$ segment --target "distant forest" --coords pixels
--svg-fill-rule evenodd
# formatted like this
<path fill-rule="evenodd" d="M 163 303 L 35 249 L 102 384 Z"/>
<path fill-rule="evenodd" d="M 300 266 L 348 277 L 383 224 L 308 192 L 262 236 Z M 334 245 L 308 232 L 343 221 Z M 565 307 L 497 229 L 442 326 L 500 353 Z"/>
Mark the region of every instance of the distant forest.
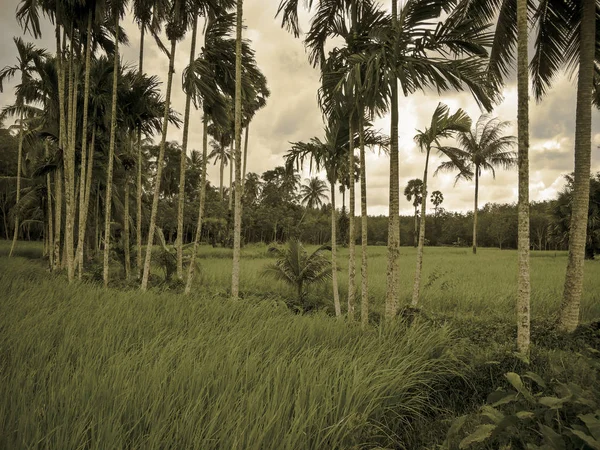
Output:
<path fill-rule="evenodd" d="M 325 183 L 319 179 L 302 180 L 297 172 L 281 166 L 260 174 L 250 172 L 246 175 L 243 202 L 243 243 L 284 241 L 293 236 L 308 244 L 325 244 L 331 239 L 331 207 Z M 42 240 L 45 196 L 44 174 L 52 161 L 45 159 L 42 144 L 32 140 L 24 144 L 23 189 L 24 202 L 20 203 L 22 221 L 20 233 L 23 239 Z M 567 250 L 573 179 L 567 174 L 565 188 L 556 199 L 531 203 L 530 232 L 531 248 L 535 250 Z M 448 211 L 443 206 L 443 197 L 450 198 L 452 191 L 441 193 L 437 192 L 437 205 L 431 205 L 426 223 L 426 244 L 434 246 L 471 246 L 473 214 Z M 224 179 L 208 185 L 206 196 L 206 220 L 202 232 L 203 242 L 217 246 L 233 246 L 233 219 L 228 172 Z M 488 203 L 478 210 L 478 242 L 479 246 L 517 249 L 517 204 Z M 9 240 L 13 232 L 15 207 L 17 150 L 18 140 L 15 133 L 0 127 L 0 236 Z M 157 225 L 162 229 L 168 243 L 174 243 L 177 237 L 177 199 L 181 148 L 177 142 L 169 142 L 166 148 Z M 199 153 L 193 151 L 187 159 L 186 202 L 190 204 L 184 215 L 184 244 L 192 241 L 196 220 L 195 205 L 198 201 L 201 158 Z M 591 178 L 587 247 L 586 256 L 591 258 L 600 251 L 600 172 Z M 146 145 L 144 149 L 149 166 L 144 169 L 143 229 L 147 230 L 158 146 Z M 96 249 L 102 234 L 105 186 L 98 182 L 94 188 L 93 213 L 98 216 L 88 240 L 89 249 Z M 113 212 L 117 236 L 124 216 L 124 164 L 115 171 Z M 388 238 L 388 216 L 368 216 L 368 241 L 370 245 L 386 245 Z M 403 246 L 416 245 L 415 230 L 419 220 L 418 213 L 413 216 L 400 216 L 400 241 Z M 343 200 L 338 217 L 338 244 L 347 245 L 349 217 L 345 186 L 341 184 L 340 190 Z M 219 163 L 219 143 L 212 142 L 214 163 Z M 356 220 L 358 243 L 360 235 L 360 221 Z M 415 210 L 419 211 L 420 199 L 414 200 Z M 130 199 L 132 209 L 136 200 L 132 195 Z M 323 184 L 319 194 L 319 181 Z"/>

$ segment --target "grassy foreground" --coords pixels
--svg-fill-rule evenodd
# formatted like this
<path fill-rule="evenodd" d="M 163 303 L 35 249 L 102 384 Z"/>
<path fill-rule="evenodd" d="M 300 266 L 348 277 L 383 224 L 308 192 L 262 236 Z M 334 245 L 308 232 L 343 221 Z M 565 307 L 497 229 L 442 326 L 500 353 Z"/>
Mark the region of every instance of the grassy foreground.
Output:
<path fill-rule="evenodd" d="M 224 299 L 199 296 L 188 298 L 171 294 L 106 291 L 88 284 L 67 285 L 63 279 L 50 276 L 40 265 L 22 258 L 0 259 L 0 400 L 0 449 L 34 448 L 68 449 L 85 448 L 311 449 L 389 446 L 411 447 L 412 424 L 436 406 L 430 397 L 445 379 L 456 374 L 460 366 L 455 353 L 456 341 L 446 327 L 413 326 L 366 333 L 324 315 L 296 316 L 279 303 L 250 301 L 236 304 Z"/>
<path fill-rule="evenodd" d="M 202 273 L 192 297 L 177 294 L 179 287 L 166 285 L 142 295 L 137 289 L 103 289 L 92 281 L 68 285 L 64 276 L 47 272 L 38 243 L 20 243 L 17 258 L 0 258 L 0 449 L 46 448 L 51 449 L 142 449 L 165 448 L 230 449 L 337 449 L 402 448 L 455 449 L 465 434 L 479 426 L 476 416 L 491 391 L 510 388 L 504 375 L 508 372 L 535 373 L 547 381 L 576 384 L 600 404 L 600 331 L 597 324 L 585 325 L 572 337 L 553 332 L 553 315 L 559 303 L 566 255 L 535 252 L 532 259 L 533 309 L 532 339 L 534 344 L 529 365 L 515 356 L 514 283 L 516 252 L 483 249 L 474 259 L 465 249 L 427 249 L 423 303 L 425 314 L 411 325 L 400 322 L 387 330 L 375 325 L 365 332 L 325 314 L 330 307 L 330 286 L 313 288 L 310 295 L 322 309 L 310 315 L 293 314 L 281 299 L 291 294 L 287 287 L 266 281 L 257 275 L 268 260 L 265 247 L 245 247 L 242 274 L 243 299 L 236 304 L 227 299 L 231 251 L 204 247 L 199 261 Z M 600 319 L 600 261 L 586 262 L 586 285 L 581 316 L 586 323 Z M 385 287 L 385 248 L 370 248 L 370 284 L 375 323 Z M 541 443 L 535 423 L 517 434 L 523 441 Z M 463 434 L 445 439 L 452 422 L 468 416 Z M 513 435 L 499 434 L 494 442 L 468 448 L 501 448 L 499 443 L 516 442 Z M 412 266 L 413 249 L 402 249 L 403 267 Z M 403 272 L 403 297 L 409 293 L 410 270 Z M 342 285 L 346 282 L 344 255 L 340 256 Z M 578 412 L 569 410 L 561 418 L 576 417 Z M 119 266 L 112 266 L 117 280 Z"/>

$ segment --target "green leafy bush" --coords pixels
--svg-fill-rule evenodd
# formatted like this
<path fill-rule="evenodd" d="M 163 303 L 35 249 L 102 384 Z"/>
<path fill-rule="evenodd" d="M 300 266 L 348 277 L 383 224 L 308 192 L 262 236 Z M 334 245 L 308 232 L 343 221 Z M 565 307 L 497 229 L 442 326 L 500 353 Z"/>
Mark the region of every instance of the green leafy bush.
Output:
<path fill-rule="evenodd" d="M 497 389 L 488 395 L 486 404 L 482 406 L 476 414 L 461 416 L 454 420 L 443 445 L 445 449 L 495 448 L 554 449 L 558 450 L 579 449 L 591 449 L 600 450 L 600 411 L 596 399 L 597 395 L 590 390 L 586 390 L 574 383 L 547 382 L 535 372 L 526 372 L 521 376 L 514 372 L 509 372 L 504 375 L 510 387 Z"/>

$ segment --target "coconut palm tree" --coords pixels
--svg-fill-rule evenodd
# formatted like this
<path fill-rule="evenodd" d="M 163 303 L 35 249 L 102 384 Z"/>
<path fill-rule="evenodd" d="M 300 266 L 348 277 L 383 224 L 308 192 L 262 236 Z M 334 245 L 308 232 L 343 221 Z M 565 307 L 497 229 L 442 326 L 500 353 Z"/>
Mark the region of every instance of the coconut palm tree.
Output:
<path fill-rule="evenodd" d="M 317 177 L 313 177 L 305 180 L 306 184 L 302 185 L 300 193 L 302 205 L 303 203 L 307 209 L 315 209 L 319 208 L 328 200 L 327 193 L 327 187 L 325 182 Z"/>
<path fill-rule="evenodd" d="M 231 160 L 230 145 L 230 139 L 228 136 L 227 140 L 223 139 L 219 141 L 215 140 L 211 140 L 210 145 L 212 149 L 208 156 L 211 161 L 212 159 L 215 166 L 218 162 L 220 166 L 219 179 L 219 195 L 221 200 L 223 200 L 224 194 L 223 196 L 224 190 L 223 186 L 224 184 L 224 170 L 225 166 L 228 166 Z M 225 144 L 226 141 L 229 144 Z"/>
<path fill-rule="evenodd" d="M 325 127 L 325 139 L 313 138 L 308 142 L 295 142 L 285 156 L 288 167 L 295 165 L 302 166 L 305 160 L 309 159 L 309 165 L 317 170 L 325 169 L 330 186 L 331 210 L 331 246 L 332 258 L 331 263 L 334 306 L 336 316 L 341 318 L 341 308 L 337 275 L 337 238 L 336 234 L 337 214 L 335 203 L 335 187 L 337 180 L 337 171 L 341 160 L 345 159 L 348 133 L 344 133 L 339 121 Z"/>
<path fill-rule="evenodd" d="M 39 61 L 47 56 L 46 51 L 41 49 L 36 48 L 33 44 L 24 42 L 20 37 L 12 38 L 17 48 L 17 64 L 4 67 L 0 72 L 0 92 L 3 92 L 3 83 L 9 80 L 16 75 L 20 73 L 21 81 L 21 85 L 26 84 L 35 71 L 36 65 Z M 25 117 L 21 111 L 18 123 L 19 129 L 19 138 L 17 160 L 16 189 L 16 203 L 19 203 L 21 192 L 22 154 L 23 148 L 23 126 Z M 12 243 L 9 253 L 9 258 L 13 254 L 18 236 L 19 228 L 19 216 L 15 214 L 15 223 Z M 24 96 L 17 91 L 16 106 L 22 108 L 25 104 Z"/>
<path fill-rule="evenodd" d="M 443 203 L 444 199 L 443 193 L 441 191 L 437 190 L 432 192 L 431 197 L 431 201 L 434 206 L 434 213 L 435 217 L 437 217 L 439 208 L 442 203 Z"/>
<path fill-rule="evenodd" d="M 434 174 L 440 171 L 459 171 L 456 177 L 456 181 L 463 179 L 470 180 L 474 178 L 475 184 L 473 228 L 473 254 L 477 253 L 477 223 L 479 188 L 479 178 L 484 170 L 490 170 L 495 179 L 495 168 L 510 169 L 516 165 L 517 161 L 515 153 L 510 150 L 515 145 L 517 140 L 514 136 L 503 136 L 503 132 L 510 124 L 484 114 L 479 119 L 473 129 L 467 132 L 460 132 L 457 136 L 458 143 L 461 148 L 451 147 L 440 147 L 440 151 L 451 159 L 441 163 Z"/>
<path fill-rule="evenodd" d="M 421 204 L 421 217 L 418 235 L 418 241 L 417 258 L 412 300 L 411 305 L 413 308 L 417 307 L 420 293 L 422 264 L 425 235 L 426 208 L 427 200 L 427 185 L 429 158 L 432 149 L 440 149 L 440 153 L 443 153 L 443 147 L 440 147 L 440 139 L 449 138 L 457 132 L 468 132 L 471 126 L 471 120 L 464 110 L 458 109 L 454 114 L 450 114 L 448 106 L 442 103 L 439 103 L 432 117 L 429 127 L 424 130 L 419 130 L 414 139 L 418 145 L 421 152 L 425 152 L 425 167 L 422 181 Z"/>
<path fill-rule="evenodd" d="M 558 323 L 558 328 L 570 332 L 574 331 L 579 323 L 580 302 L 583 289 L 584 266 L 589 198 L 589 177 L 591 170 L 591 158 L 592 108 L 597 32 L 597 3 L 593 0 L 583 0 L 574 8 L 565 8 L 561 13 L 562 19 L 558 22 L 564 39 L 554 39 L 552 55 L 558 56 L 551 61 L 559 64 L 551 66 L 544 74 L 548 77 L 543 80 L 550 80 L 558 68 L 562 66 L 573 68 L 578 66 L 577 93 L 577 108 L 575 132 L 575 164 L 572 214 L 569 235 L 569 255 L 564 288 Z M 539 89 L 542 94 L 547 84 Z"/>
<path fill-rule="evenodd" d="M 303 305 L 307 286 L 313 284 L 318 284 L 329 280 L 332 276 L 332 269 L 331 262 L 322 254 L 326 251 L 332 250 L 330 246 L 322 246 L 318 248 L 313 252 L 309 254 L 298 240 L 292 239 L 287 242 L 287 248 L 281 249 L 274 247 L 269 247 L 269 253 L 273 254 L 278 258 L 276 262 L 267 265 L 261 273 L 261 276 L 271 278 L 278 281 L 282 281 L 296 289 L 298 304 Z"/>
<path fill-rule="evenodd" d="M 419 207 L 423 201 L 422 192 L 423 194 L 423 184 L 422 180 L 418 179 L 411 179 L 405 187 L 404 191 L 404 195 L 409 202 L 411 201 L 414 208 L 414 221 L 413 244 L 416 249 L 418 242 L 418 214 Z"/>

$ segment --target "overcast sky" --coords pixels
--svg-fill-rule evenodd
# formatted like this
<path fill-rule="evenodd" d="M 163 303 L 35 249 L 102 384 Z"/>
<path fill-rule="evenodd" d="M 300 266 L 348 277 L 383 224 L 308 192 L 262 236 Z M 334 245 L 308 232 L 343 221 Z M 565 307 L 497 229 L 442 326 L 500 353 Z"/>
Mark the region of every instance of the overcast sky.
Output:
<path fill-rule="evenodd" d="M 283 156 L 290 147 L 289 142 L 306 140 L 323 134 L 322 116 L 317 104 L 317 90 L 319 86 L 319 72 L 311 67 L 301 41 L 280 27 L 280 20 L 274 18 L 280 0 L 244 0 L 245 37 L 251 39 L 259 66 L 266 76 L 271 93 L 267 106 L 257 114 L 250 128 L 248 170 L 260 173 L 283 163 Z M 553 89 L 541 104 L 530 103 L 530 193 L 532 201 L 554 198 L 564 185 L 563 175 L 573 170 L 573 154 L 576 96 L 575 81 L 562 75 L 554 84 Z M 399 100 L 400 185 L 402 190 L 410 178 L 422 178 L 424 159 L 413 142 L 414 130 L 426 127 L 439 101 L 445 102 L 453 110 L 462 106 L 475 121 L 482 114 L 469 93 L 452 93 L 439 97 L 436 93 L 416 94 Z M 388 214 L 389 160 L 384 154 L 372 153 L 367 155 L 368 214 Z M 444 209 L 467 212 L 473 208 L 474 183 L 461 181 L 454 187 L 454 174 L 441 174 L 429 179 L 429 192 L 440 190 L 444 195 Z M 484 173 L 480 181 L 480 205 L 490 202 L 517 202 L 517 172 L 499 170 L 495 180 L 490 173 Z M 16 52 L 12 37 L 22 34 L 13 15 L 19 0 L 0 0 L 3 12 L 0 18 L 0 37 L 3 44 L 0 50 L 0 67 L 15 64 Z M 172 105 L 175 110 L 183 113 L 185 97 L 181 90 L 181 73 L 189 62 L 190 34 L 177 48 Z M 146 39 L 144 71 L 159 76 L 165 90 L 168 59 L 158 49 L 153 41 Z M 504 100 L 492 114 L 513 123 L 508 133 L 516 135 L 516 84 L 510 81 L 504 92 Z M 131 64 L 138 65 L 139 31 L 128 15 L 123 22 L 131 45 L 122 49 L 122 58 Z M 201 150 L 202 134 L 201 113 L 192 111 L 189 149 Z M 595 113 L 593 119 L 592 171 L 600 171 L 600 140 L 599 115 Z M 48 23 L 36 45 L 54 51 L 53 31 Z M 12 104 L 14 83 L 9 83 L 0 95 L 0 105 Z M 375 121 L 375 127 L 389 135 L 389 116 Z M 182 131 L 170 126 L 168 139 L 181 141 Z M 412 205 L 401 196 L 401 214 L 412 214 Z M 210 165 L 209 176 L 212 184 L 218 184 L 218 168 Z M 304 13 L 300 17 L 305 31 L 308 27 L 310 14 Z M 440 159 L 433 155 L 430 167 L 436 168 Z M 202 44 L 200 39 L 197 46 L 198 52 Z M 34 41 L 29 35 L 26 40 Z"/>

